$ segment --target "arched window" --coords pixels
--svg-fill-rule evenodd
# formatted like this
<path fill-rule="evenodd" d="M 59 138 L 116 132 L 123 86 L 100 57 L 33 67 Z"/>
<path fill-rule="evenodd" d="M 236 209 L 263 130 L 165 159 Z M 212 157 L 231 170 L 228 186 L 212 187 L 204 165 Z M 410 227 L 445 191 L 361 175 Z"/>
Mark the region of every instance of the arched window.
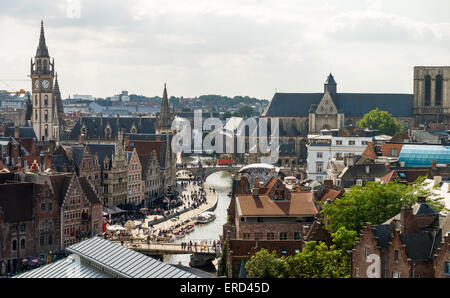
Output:
<path fill-rule="evenodd" d="M 441 75 L 437 75 L 439 76 L 436 76 L 436 82 L 435 93 L 436 91 L 435 104 L 436 106 L 440 106 L 442 103 L 442 94 L 443 90 L 442 86 L 443 86 L 442 76 Z"/>
<path fill-rule="evenodd" d="M 45 135 L 47 138 L 48 134 L 48 125 L 45 125 Z"/>
<path fill-rule="evenodd" d="M 44 102 L 45 106 L 48 106 L 48 95 L 45 95 L 44 98 Z"/>
<path fill-rule="evenodd" d="M 431 101 L 431 78 L 428 74 L 426 77 L 425 75 L 425 106 L 429 106 Z"/>
<path fill-rule="evenodd" d="M 45 122 L 49 121 L 48 120 L 48 110 L 45 110 L 44 115 Z"/>
<path fill-rule="evenodd" d="M 44 71 L 47 71 L 47 60 L 44 60 Z"/>
<path fill-rule="evenodd" d="M 38 97 L 39 96 L 35 95 L 35 104 L 37 107 L 38 103 Z"/>
<path fill-rule="evenodd" d="M 38 112 L 36 109 L 35 114 L 35 119 L 37 122 L 38 118 Z"/>

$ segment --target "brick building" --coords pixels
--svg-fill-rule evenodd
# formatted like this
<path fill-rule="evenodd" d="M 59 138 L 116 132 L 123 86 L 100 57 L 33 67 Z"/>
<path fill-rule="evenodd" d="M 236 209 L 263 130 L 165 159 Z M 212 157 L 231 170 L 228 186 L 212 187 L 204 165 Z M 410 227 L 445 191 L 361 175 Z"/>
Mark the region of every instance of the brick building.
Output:
<path fill-rule="evenodd" d="M 0 275 L 14 272 L 21 267 L 23 258 L 38 257 L 45 260 L 47 255 L 60 250 L 60 239 L 59 220 L 60 216 L 58 203 L 54 196 L 48 183 L 39 184 L 28 182 L 21 182 L 16 174 L 2 174 L 0 178 L 0 224 Z"/>
<path fill-rule="evenodd" d="M 142 166 L 138 155 L 136 149 L 131 152 L 127 152 L 128 156 L 128 203 L 135 205 L 141 204 L 144 200 L 145 183 L 142 177 Z"/>
<path fill-rule="evenodd" d="M 276 251 L 278 256 L 286 255 L 293 255 L 301 251 L 303 247 L 303 234 L 307 232 L 313 223 L 318 211 L 314 201 L 314 194 L 310 192 L 296 192 L 288 190 L 284 184 L 276 177 L 269 177 L 261 184 L 257 176 L 253 186 L 251 187 L 246 176 L 241 176 L 239 181 L 234 181 L 232 198 L 228 212 L 228 221 L 224 226 L 224 239 L 228 242 L 227 261 L 229 265 L 227 275 L 234 278 L 239 272 L 239 266 L 242 259 L 247 259 L 262 248 L 266 248 L 270 251 Z"/>
<path fill-rule="evenodd" d="M 364 227 L 359 240 L 352 254 L 351 271 L 352 278 L 376 276 L 383 278 L 419 278 L 450 277 L 450 244 L 448 235 L 450 230 L 449 216 L 442 216 L 425 203 L 425 198 L 419 198 L 418 203 L 413 206 L 405 206 L 398 215 L 381 225 L 373 226 L 369 224 Z M 378 256 L 380 265 L 377 269 L 374 263 L 374 257 Z"/>

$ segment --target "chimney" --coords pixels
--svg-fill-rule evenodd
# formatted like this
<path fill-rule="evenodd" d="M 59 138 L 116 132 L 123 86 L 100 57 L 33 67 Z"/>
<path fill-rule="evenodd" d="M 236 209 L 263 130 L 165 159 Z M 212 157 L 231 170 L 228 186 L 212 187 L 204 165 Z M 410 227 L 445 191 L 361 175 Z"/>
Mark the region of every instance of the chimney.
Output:
<path fill-rule="evenodd" d="M 252 187 L 252 192 L 253 198 L 257 199 L 258 197 L 259 199 L 259 188 L 254 187 L 253 189 Z"/>
<path fill-rule="evenodd" d="M 259 177 L 256 177 L 255 179 L 255 183 L 252 189 L 252 194 L 255 199 L 259 198 Z"/>
<path fill-rule="evenodd" d="M 44 155 L 44 169 L 42 170 L 45 170 L 52 167 L 52 154 L 48 152 L 45 152 Z"/>
<path fill-rule="evenodd" d="M 434 186 L 438 186 L 442 181 L 442 176 L 434 176 Z"/>
<path fill-rule="evenodd" d="M 20 138 L 20 130 L 19 126 L 16 125 L 14 128 L 14 138 L 16 139 Z"/>
<path fill-rule="evenodd" d="M 414 218 L 413 213 L 413 208 L 409 205 L 402 207 L 400 214 L 401 232 L 402 233 L 409 233 L 413 231 L 410 231 L 410 227 L 412 226 Z"/>
<path fill-rule="evenodd" d="M 417 202 L 420 204 L 427 202 L 426 201 L 426 197 L 422 196 L 420 196 L 417 198 Z"/>
<path fill-rule="evenodd" d="M 259 189 L 260 185 L 260 181 L 259 177 L 255 177 L 254 182 L 254 187 Z"/>

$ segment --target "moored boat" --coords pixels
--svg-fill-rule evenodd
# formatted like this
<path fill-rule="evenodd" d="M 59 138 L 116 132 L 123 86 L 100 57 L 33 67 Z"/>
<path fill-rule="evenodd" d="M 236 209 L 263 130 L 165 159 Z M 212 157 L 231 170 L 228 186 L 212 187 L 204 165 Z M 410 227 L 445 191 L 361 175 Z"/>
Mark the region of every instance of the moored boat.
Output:
<path fill-rule="evenodd" d="M 195 225 L 193 224 L 189 224 L 191 225 L 188 225 L 185 231 L 186 233 L 190 233 L 194 231 L 195 227 Z"/>
<path fill-rule="evenodd" d="M 212 212 L 207 211 L 202 213 L 198 216 L 198 224 L 205 224 L 214 221 L 216 218 L 215 214 Z"/>

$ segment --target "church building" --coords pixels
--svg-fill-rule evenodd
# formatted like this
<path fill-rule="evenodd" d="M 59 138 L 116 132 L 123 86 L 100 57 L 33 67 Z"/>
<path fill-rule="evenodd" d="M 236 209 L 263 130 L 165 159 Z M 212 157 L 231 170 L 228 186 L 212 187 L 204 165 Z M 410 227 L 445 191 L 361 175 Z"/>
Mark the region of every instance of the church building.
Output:
<path fill-rule="evenodd" d="M 378 93 L 338 93 L 337 84 L 332 74 L 330 74 L 324 84 L 324 91 L 319 93 L 276 93 L 261 117 L 269 118 L 279 118 L 280 152 L 280 164 L 295 166 L 302 160 L 306 159 L 306 146 L 308 134 L 319 134 L 322 129 L 338 129 L 348 126 L 354 126 L 367 113 L 377 108 L 388 112 L 399 121 L 406 129 L 433 122 L 450 124 L 450 67 L 430 67 L 416 66 L 414 70 L 414 94 Z"/>

